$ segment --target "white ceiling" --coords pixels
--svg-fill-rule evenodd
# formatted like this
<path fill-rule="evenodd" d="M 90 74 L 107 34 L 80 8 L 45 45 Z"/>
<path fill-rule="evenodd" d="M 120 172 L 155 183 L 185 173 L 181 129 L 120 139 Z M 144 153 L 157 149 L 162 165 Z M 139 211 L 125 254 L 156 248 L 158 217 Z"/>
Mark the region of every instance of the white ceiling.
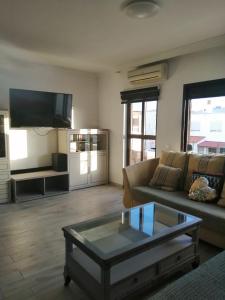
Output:
<path fill-rule="evenodd" d="M 139 20 L 129 18 L 120 11 L 121 0 L 0 0 L 0 56 L 19 56 L 25 59 L 91 70 L 96 70 L 130 64 L 134 61 L 141 60 L 172 49 L 224 34 L 225 30 L 225 0 L 157 0 L 161 7 L 159 14 L 149 19 Z"/>

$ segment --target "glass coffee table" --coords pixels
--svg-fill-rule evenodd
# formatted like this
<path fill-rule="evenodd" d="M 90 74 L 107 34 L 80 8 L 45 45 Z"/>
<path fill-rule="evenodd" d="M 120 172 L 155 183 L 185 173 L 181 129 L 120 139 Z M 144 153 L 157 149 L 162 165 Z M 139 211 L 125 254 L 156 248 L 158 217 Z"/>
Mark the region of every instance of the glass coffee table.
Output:
<path fill-rule="evenodd" d="M 152 287 L 161 279 L 171 275 L 190 263 L 194 268 L 199 265 L 198 242 L 198 233 L 201 219 L 153 202 L 147 204 L 91 220 L 69 226 L 63 228 L 66 250 L 66 260 L 64 270 L 65 287 L 69 284 L 71 279 L 87 292 L 94 299 L 100 300 L 103 299 L 122 299 L 132 295 L 138 294 L 139 292 Z"/>

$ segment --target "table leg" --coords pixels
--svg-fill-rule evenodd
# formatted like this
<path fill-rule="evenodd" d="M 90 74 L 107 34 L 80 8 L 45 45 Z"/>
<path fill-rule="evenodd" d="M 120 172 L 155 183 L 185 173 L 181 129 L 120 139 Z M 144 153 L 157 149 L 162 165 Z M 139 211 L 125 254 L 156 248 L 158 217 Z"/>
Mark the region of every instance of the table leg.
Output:
<path fill-rule="evenodd" d="M 195 260 L 192 264 L 193 269 L 194 268 L 197 268 L 199 266 L 200 262 L 200 258 L 198 250 L 199 242 L 199 225 L 192 233 L 192 240 L 195 246 Z"/>
<path fill-rule="evenodd" d="M 101 281 L 103 289 L 103 299 L 105 300 L 109 300 L 110 298 L 110 267 L 105 267 L 107 268 L 102 268 L 101 273 Z"/>
<path fill-rule="evenodd" d="M 63 272 L 64 278 L 64 286 L 68 286 L 71 280 L 71 277 L 69 276 L 68 263 L 68 259 L 67 259 L 70 254 L 73 250 L 73 245 L 66 237 L 65 240 L 65 259 L 64 274 Z"/>

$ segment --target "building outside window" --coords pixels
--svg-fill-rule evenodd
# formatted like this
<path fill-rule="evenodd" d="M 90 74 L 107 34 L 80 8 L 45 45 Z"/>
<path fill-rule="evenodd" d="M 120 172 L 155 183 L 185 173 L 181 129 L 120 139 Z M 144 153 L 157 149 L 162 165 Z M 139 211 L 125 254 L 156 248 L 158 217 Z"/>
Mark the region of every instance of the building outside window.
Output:
<path fill-rule="evenodd" d="M 208 99 L 209 98 L 191 99 L 189 102 L 189 108 L 190 116 L 189 121 L 190 125 L 189 126 L 190 130 L 188 132 L 187 142 L 192 145 L 193 152 L 204 154 L 220 153 L 221 142 L 225 144 L 225 97 L 215 97 Z M 221 109 L 214 110 L 219 105 Z"/>
<path fill-rule="evenodd" d="M 221 121 L 213 120 L 210 124 L 210 132 L 222 132 L 223 124 L 223 122 Z M 215 118 L 216 118 L 216 114 L 214 110 L 213 113 Z M 223 106 L 220 110 L 220 111 L 223 110 Z"/>
<path fill-rule="evenodd" d="M 191 123 L 191 131 L 200 131 L 200 127 L 201 129 L 200 124 L 201 126 L 200 122 L 194 121 Z"/>

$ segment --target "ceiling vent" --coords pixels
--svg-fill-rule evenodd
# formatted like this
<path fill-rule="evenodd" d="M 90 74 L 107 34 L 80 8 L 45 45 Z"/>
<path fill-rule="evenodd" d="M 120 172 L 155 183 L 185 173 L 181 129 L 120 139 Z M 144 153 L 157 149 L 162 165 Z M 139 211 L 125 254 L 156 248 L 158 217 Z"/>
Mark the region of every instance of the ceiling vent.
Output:
<path fill-rule="evenodd" d="M 167 64 L 165 63 L 160 63 L 162 64 L 153 65 L 146 67 L 142 67 L 132 70 L 128 71 L 128 78 L 129 82 L 133 85 L 143 85 L 153 83 L 160 83 L 165 80 L 167 79 Z"/>

